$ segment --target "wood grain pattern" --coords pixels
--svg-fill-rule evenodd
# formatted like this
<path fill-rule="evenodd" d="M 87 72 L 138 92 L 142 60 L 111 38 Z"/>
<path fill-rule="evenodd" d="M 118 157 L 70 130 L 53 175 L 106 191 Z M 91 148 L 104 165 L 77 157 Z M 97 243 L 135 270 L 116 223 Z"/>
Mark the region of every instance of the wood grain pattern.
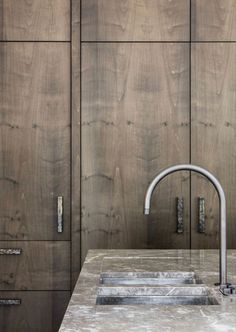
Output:
<path fill-rule="evenodd" d="M 235 111 L 236 97 L 236 65 L 235 61 L 236 55 L 236 43 L 205 43 L 203 44 L 197 44 L 192 46 L 192 162 L 204 167 L 213 173 L 220 180 L 226 193 L 227 205 L 228 243 L 229 248 L 235 248 L 236 222 L 235 224 L 236 212 L 235 204 L 236 198 L 236 163 L 235 165 L 236 155 L 235 139 L 236 135 L 236 115 Z M 207 180 L 203 180 L 193 175 L 192 189 L 194 218 L 192 223 L 193 229 L 192 244 L 193 248 L 214 248 L 218 247 L 219 240 L 218 223 L 218 198 L 214 189 L 208 184 Z M 199 195 L 206 198 L 206 235 L 196 233 L 197 223 L 196 199 Z"/>
<path fill-rule="evenodd" d="M 82 0 L 82 40 L 87 41 L 91 40 L 98 41 L 123 41 L 127 40 L 134 41 L 168 40 L 177 41 L 189 41 L 189 24 L 190 20 L 189 13 L 189 0 L 174 0 L 170 1 L 164 0 L 98 0 Z"/>
<path fill-rule="evenodd" d="M 153 198 L 152 213 L 149 218 L 143 216 L 143 206 L 145 190 L 152 179 L 160 170 L 170 165 L 189 161 L 189 89 L 188 44 L 114 44 L 83 44 L 82 53 L 82 255 L 84 259 L 88 248 L 189 248 L 189 177 L 187 172 L 175 174 L 163 181 Z M 176 235 L 176 196 L 183 196 L 185 200 L 185 233 Z"/>
<path fill-rule="evenodd" d="M 192 40 L 199 41 L 236 41 L 236 0 L 192 0 L 191 5 L 192 3 L 192 17 L 191 21 L 192 27 Z"/>
<path fill-rule="evenodd" d="M 15 240 L 24 239 L 37 240 L 70 239 L 70 92 L 70 66 L 69 45 L 60 43 L 55 44 L 45 43 L 0 43 L 0 65 L 1 69 L 0 84 L 0 143 L 1 147 L 0 162 L 0 240 Z M 64 233 L 57 234 L 57 197 L 61 194 L 64 198 Z"/>
<path fill-rule="evenodd" d="M 1 271 L 0 278 L 0 290 L 70 290 L 70 241 L 54 241 L 50 242 L 44 241 L 0 241 L 0 248 L 21 248 L 22 251 L 21 255 L 0 255 L 0 266 L 5 268 Z"/>
<path fill-rule="evenodd" d="M 71 237 L 72 245 L 72 289 L 73 289 L 78 278 L 81 264 L 80 241 L 80 168 L 80 1 L 76 0 L 72 0 L 72 69 L 71 76 L 72 84 L 72 175 L 71 173 L 72 181 L 72 218 L 72 239 Z"/>
<path fill-rule="evenodd" d="M 6 332 L 56 332 L 58 331 L 65 311 L 70 298 L 70 292 L 59 291 L 49 292 L 6 292 L 0 291 L 0 298 L 21 299 L 21 305 L 8 307 L 0 307 L 0 330 Z"/>
<path fill-rule="evenodd" d="M 70 40 L 70 0 L 32 0 L 28 1 L 24 0 L 0 0 L 0 16 L 1 20 L 0 27 L 0 40 L 15 40 L 19 41 L 26 40 L 32 41 L 43 40 L 47 41 L 54 40 L 59 41 Z"/>

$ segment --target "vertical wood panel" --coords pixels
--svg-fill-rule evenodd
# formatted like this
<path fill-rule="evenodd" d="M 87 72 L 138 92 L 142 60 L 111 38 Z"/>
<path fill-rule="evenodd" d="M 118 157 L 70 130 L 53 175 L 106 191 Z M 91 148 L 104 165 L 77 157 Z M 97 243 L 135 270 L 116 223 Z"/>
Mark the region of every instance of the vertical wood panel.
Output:
<path fill-rule="evenodd" d="M 69 107 L 70 103 L 69 88 L 69 46 L 65 44 L 35 43 L 0 43 L 0 50 L 1 73 L 0 80 L 0 143 L 1 147 L 0 162 L 0 239 L 5 240 L 17 240 L 21 239 L 34 240 L 70 239 L 70 114 Z M 64 195 L 64 230 L 62 234 L 57 233 L 57 195 Z"/>
<path fill-rule="evenodd" d="M 0 0 L 0 16 L 1 20 L 0 25 L 0 40 L 27 40 L 31 41 L 42 40 L 55 40 L 59 41 L 70 40 L 70 0 L 33 0 L 29 1 L 23 0 Z"/>
<path fill-rule="evenodd" d="M 48 332 L 57 331 L 69 300 L 71 284 L 70 271 L 71 256 L 70 242 L 65 240 L 70 240 L 70 188 L 71 175 L 70 152 L 70 133 L 71 129 L 70 106 L 70 44 L 64 41 L 70 41 L 70 0 L 0 0 L 0 159 L 0 236 L 2 248 L 21 247 L 22 251 L 20 256 L 1 256 L 0 287 L 5 292 L 0 292 L 0 298 L 22 298 L 22 305 L 15 307 L 0 307 L 0 330 L 15 332 L 40 331 Z M 61 234 L 57 234 L 57 198 L 60 194 L 64 199 L 64 228 Z M 63 240 L 49 242 L 36 240 Z M 9 290 L 18 290 L 17 292 L 9 292 Z M 41 41 L 35 44 L 31 41 Z M 50 43 L 55 40 L 60 43 Z"/>
<path fill-rule="evenodd" d="M 156 40 L 189 41 L 189 24 L 190 20 L 189 13 L 189 0 L 174 0 L 170 1 L 164 0 L 123 0 L 119 1 L 115 0 L 82 0 L 82 40 L 86 41 L 90 40 L 101 41 L 126 41 L 137 41 L 139 40 L 146 41 Z"/>
<path fill-rule="evenodd" d="M 192 8 L 192 18 L 191 22 L 192 26 L 192 40 L 201 41 L 236 41 L 236 0 L 191 0 Z"/>
<path fill-rule="evenodd" d="M 86 255 L 88 248 L 187 248 L 189 244 L 189 224 L 188 216 L 189 178 L 186 172 L 173 175 L 164 181 L 154 196 L 152 214 L 149 218 L 143 216 L 143 203 L 145 191 L 149 182 L 162 169 L 173 164 L 189 161 L 189 90 L 188 45 L 184 44 L 83 44 L 82 53 L 82 256 Z M 185 232 L 181 235 L 176 235 L 176 196 L 184 196 L 186 204 L 185 213 Z"/>
<path fill-rule="evenodd" d="M 235 146 L 236 128 L 236 115 L 235 111 L 236 99 L 236 65 L 235 61 L 236 55 L 236 43 L 208 43 L 206 44 L 197 44 L 192 46 L 192 157 L 192 161 L 209 170 L 220 180 L 226 193 L 227 205 L 228 245 L 231 248 L 235 248 L 235 243 L 236 225 L 235 221 L 236 215 L 235 205 L 236 197 L 236 179 L 235 175 L 236 171 L 236 150 Z M 217 194 L 213 188 L 204 180 L 199 177 L 193 176 L 192 185 L 193 190 L 192 193 L 193 200 L 192 205 L 193 212 L 192 233 L 192 248 L 214 248 L 218 247 L 219 234 L 218 229 L 218 199 Z M 197 228 L 197 221 L 196 200 L 198 196 L 206 197 L 206 234 L 200 234 L 196 232 Z"/>
<path fill-rule="evenodd" d="M 72 181 L 71 185 L 72 187 L 72 223 L 71 227 L 72 235 L 72 289 L 73 289 L 77 280 L 80 269 L 81 254 L 80 251 L 80 194 L 81 196 L 80 187 L 80 1 L 76 0 L 72 0 L 72 69 L 71 73 L 72 93 L 72 175 L 71 173 Z"/>

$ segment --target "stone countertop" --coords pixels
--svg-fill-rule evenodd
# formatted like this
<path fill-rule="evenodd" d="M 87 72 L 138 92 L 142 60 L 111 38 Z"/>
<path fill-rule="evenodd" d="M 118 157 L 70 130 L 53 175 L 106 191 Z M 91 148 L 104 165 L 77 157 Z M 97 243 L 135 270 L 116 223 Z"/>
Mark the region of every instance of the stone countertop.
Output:
<path fill-rule="evenodd" d="M 184 250 L 90 250 L 88 254 L 79 277 L 59 331 L 61 332 L 90 331 L 106 331 L 155 332 L 159 331 L 167 332 L 171 331 L 192 332 L 214 331 L 221 332 L 236 332 L 236 296 L 224 296 L 219 292 L 219 288 L 213 285 L 219 281 L 219 250 Z M 202 281 L 217 299 L 220 305 L 157 305 L 153 304 L 143 305 L 96 305 L 96 300 L 98 292 L 101 273 L 124 273 L 153 272 L 162 272 L 175 271 L 194 272 Z M 228 281 L 236 285 L 236 250 L 228 250 Z"/>

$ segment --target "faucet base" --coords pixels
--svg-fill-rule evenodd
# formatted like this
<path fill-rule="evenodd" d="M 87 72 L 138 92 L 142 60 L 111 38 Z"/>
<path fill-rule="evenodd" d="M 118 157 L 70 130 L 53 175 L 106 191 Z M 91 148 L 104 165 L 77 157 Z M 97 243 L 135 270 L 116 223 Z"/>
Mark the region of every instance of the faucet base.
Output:
<path fill-rule="evenodd" d="M 220 285 L 220 292 L 224 295 L 228 296 L 229 295 L 236 295 L 236 287 L 231 285 L 232 284 L 228 283 L 225 285 Z"/>

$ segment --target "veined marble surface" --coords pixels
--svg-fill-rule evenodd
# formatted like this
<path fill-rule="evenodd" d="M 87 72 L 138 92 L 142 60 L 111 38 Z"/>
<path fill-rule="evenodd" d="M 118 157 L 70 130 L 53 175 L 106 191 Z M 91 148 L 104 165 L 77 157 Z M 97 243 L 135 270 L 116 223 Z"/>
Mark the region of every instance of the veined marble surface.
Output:
<path fill-rule="evenodd" d="M 84 264 L 62 323 L 60 332 L 94 331 L 111 332 L 115 331 L 134 332 L 201 332 L 211 331 L 224 332 L 236 332 L 236 296 L 223 296 L 219 291 L 219 287 L 214 286 L 214 283 L 219 281 L 219 250 L 213 250 L 94 250 L 90 250 Z M 213 295 L 218 299 L 219 305 L 104 305 L 96 305 L 97 295 L 107 291 L 102 289 L 99 276 L 120 273 L 132 276 L 132 274 L 145 273 L 167 272 L 169 271 L 194 272 Z M 228 281 L 236 285 L 236 250 L 228 250 Z M 125 286 L 120 285 L 118 291 L 125 294 Z M 206 289 L 194 288 L 196 292 L 204 292 Z M 137 290 L 134 285 L 135 293 L 144 291 L 142 287 Z M 168 286 L 168 291 L 179 291 Z M 152 293 L 153 285 L 147 290 Z M 192 285 L 184 285 L 188 287 Z"/>

